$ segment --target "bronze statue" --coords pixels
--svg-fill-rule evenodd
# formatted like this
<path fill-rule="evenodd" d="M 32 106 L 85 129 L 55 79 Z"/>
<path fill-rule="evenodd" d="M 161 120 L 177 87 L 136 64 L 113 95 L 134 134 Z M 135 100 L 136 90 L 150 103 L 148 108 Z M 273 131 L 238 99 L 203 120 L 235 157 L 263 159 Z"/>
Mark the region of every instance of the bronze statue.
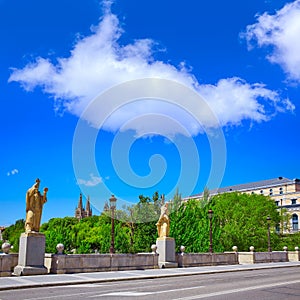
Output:
<path fill-rule="evenodd" d="M 165 204 L 161 207 L 161 214 L 159 219 L 157 223 L 156 222 L 158 233 L 158 237 L 160 238 L 169 236 L 170 226 L 170 222 L 168 214 L 168 204 L 169 203 Z"/>
<path fill-rule="evenodd" d="M 48 188 L 44 188 L 44 192 L 43 196 L 39 191 L 39 187 L 40 181 L 41 180 L 37 179 L 34 185 L 29 189 L 28 190 L 26 194 L 26 212 L 25 231 L 26 233 L 35 232 L 39 232 L 42 213 L 43 206 L 46 201 L 47 201 L 47 197 L 46 197 L 48 190 Z"/>

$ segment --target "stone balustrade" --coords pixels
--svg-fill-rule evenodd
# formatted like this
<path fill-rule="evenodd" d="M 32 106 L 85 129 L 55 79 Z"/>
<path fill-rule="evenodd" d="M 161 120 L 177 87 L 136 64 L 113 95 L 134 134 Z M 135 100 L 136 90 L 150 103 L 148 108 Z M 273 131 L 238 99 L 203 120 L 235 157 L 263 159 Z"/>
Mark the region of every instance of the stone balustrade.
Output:
<path fill-rule="evenodd" d="M 238 254 L 239 258 L 239 263 L 242 264 L 267 263 L 272 262 L 287 262 L 289 261 L 288 257 L 288 253 L 284 251 L 264 252 L 257 252 L 251 251 L 249 252 L 239 252 Z"/>
<path fill-rule="evenodd" d="M 0 277 L 4 277 L 11 276 L 14 268 L 18 263 L 18 254 L 0 254 Z"/>
<path fill-rule="evenodd" d="M 158 254 L 148 253 L 143 253 L 139 254 L 112 254 L 114 255 L 106 254 L 73 254 L 69 255 L 51 254 L 45 254 L 45 265 L 48 269 L 50 273 L 59 274 L 73 273 L 88 272 L 111 271 L 127 270 L 148 269 L 158 268 Z"/>
<path fill-rule="evenodd" d="M 238 255 L 235 253 L 186 253 L 182 252 L 177 254 L 176 257 L 177 262 L 179 267 L 195 267 L 202 266 L 223 265 L 231 265 L 238 264 Z"/>

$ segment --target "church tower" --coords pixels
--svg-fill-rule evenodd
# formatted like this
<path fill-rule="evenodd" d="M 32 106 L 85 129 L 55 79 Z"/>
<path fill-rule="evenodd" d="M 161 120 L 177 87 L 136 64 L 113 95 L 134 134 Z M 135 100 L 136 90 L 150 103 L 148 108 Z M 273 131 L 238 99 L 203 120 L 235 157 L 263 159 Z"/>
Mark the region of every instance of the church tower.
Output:
<path fill-rule="evenodd" d="M 78 220 L 82 220 L 80 219 L 84 218 L 84 210 L 82 200 L 82 195 L 81 193 L 79 199 L 78 203 L 78 207 L 75 210 L 75 216 Z"/>
<path fill-rule="evenodd" d="M 75 219 L 76 217 L 79 221 L 80 220 L 84 218 L 92 216 L 92 210 L 90 204 L 90 200 L 89 195 L 86 202 L 86 209 L 84 209 L 83 204 L 82 198 L 82 194 L 80 194 L 79 201 L 78 200 L 78 205 L 75 209 Z"/>
<path fill-rule="evenodd" d="M 89 217 L 92 216 L 92 210 L 90 206 L 90 197 L 88 196 L 86 204 L 85 215 L 85 217 Z"/>

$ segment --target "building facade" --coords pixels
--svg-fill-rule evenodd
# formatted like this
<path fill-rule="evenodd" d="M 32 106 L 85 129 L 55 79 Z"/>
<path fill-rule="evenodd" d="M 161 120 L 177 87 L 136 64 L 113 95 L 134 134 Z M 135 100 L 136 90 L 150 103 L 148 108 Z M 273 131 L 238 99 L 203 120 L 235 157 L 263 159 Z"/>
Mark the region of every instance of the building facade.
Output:
<path fill-rule="evenodd" d="M 291 179 L 283 177 L 276 177 L 278 178 L 271 179 L 250 183 L 235 185 L 212 190 L 209 191 L 209 196 L 213 196 L 219 194 L 231 192 L 237 192 L 251 194 L 259 194 L 271 197 L 275 202 L 279 210 L 285 211 L 290 217 L 289 224 L 285 224 L 286 231 L 292 233 L 300 231 L 299 223 L 300 219 L 300 179 Z M 189 197 L 189 199 L 199 199 L 203 198 L 203 193 L 202 193 Z"/>
<path fill-rule="evenodd" d="M 1 227 L 0 225 L 0 241 L 3 241 L 3 238 L 2 234 L 5 228 L 6 227 Z"/>
<path fill-rule="evenodd" d="M 75 209 L 75 217 L 79 220 L 83 219 L 84 218 L 92 216 L 92 210 L 90 205 L 90 201 L 89 196 L 86 201 L 86 206 L 84 209 L 83 205 L 82 194 L 80 194 L 79 198 L 78 205 Z"/>

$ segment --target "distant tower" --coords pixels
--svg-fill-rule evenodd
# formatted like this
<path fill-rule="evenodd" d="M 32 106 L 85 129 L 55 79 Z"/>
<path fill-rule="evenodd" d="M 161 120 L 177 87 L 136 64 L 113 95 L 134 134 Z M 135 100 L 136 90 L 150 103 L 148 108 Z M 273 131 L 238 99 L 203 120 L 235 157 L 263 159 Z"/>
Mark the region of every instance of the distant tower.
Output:
<path fill-rule="evenodd" d="M 85 217 L 91 217 L 92 215 L 92 210 L 90 206 L 90 198 L 89 195 L 86 202 Z"/>
<path fill-rule="evenodd" d="M 109 206 L 107 202 L 105 202 L 103 210 L 105 210 L 103 211 L 107 213 L 110 209 Z"/>
<path fill-rule="evenodd" d="M 84 210 L 82 200 L 82 194 L 80 194 L 78 205 L 78 206 L 75 210 L 75 216 L 78 220 L 82 220 L 80 219 L 84 218 Z"/>
<path fill-rule="evenodd" d="M 90 200 L 89 196 L 88 196 L 86 204 L 86 209 L 84 209 L 83 204 L 82 198 L 82 194 L 81 193 L 79 199 L 78 203 L 78 207 L 75 210 L 75 217 L 79 220 L 83 219 L 84 218 L 92 216 L 92 210 L 90 204 Z"/>

